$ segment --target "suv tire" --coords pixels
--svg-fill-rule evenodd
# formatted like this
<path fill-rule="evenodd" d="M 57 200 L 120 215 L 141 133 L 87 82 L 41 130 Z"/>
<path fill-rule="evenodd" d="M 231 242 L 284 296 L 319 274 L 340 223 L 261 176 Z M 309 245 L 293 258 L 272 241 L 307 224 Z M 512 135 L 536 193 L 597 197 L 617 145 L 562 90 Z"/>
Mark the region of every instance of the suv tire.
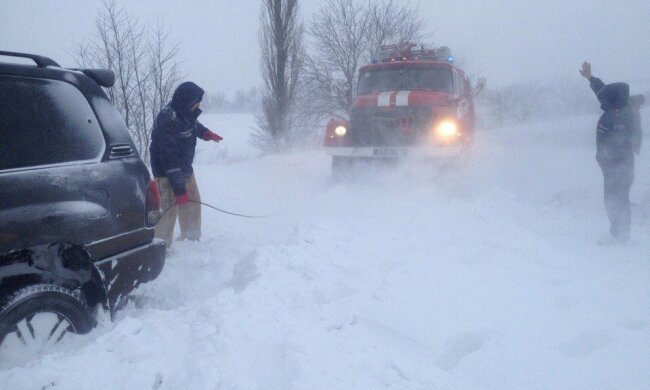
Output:
<path fill-rule="evenodd" d="M 0 356 L 4 355 L 7 350 L 23 346 L 27 355 L 45 350 L 58 342 L 69 332 L 80 334 L 87 333 L 92 329 L 94 321 L 90 315 L 85 300 L 81 294 L 60 286 L 47 284 L 39 284 L 24 287 L 9 295 L 2 303 L 0 310 Z M 11 351 L 12 356 L 16 351 Z"/>

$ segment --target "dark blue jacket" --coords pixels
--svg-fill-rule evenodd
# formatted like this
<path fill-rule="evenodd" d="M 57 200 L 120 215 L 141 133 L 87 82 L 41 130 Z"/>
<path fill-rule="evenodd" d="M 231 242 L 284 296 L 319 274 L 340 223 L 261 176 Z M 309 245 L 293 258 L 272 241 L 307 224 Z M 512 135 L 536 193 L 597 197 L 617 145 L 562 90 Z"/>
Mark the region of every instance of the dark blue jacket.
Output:
<path fill-rule="evenodd" d="M 599 79 L 595 77 L 590 77 L 590 86 L 595 93 L 601 105 L 603 112 L 598 122 L 596 135 L 597 151 L 596 158 L 601 165 L 623 162 L 633 160 L 633 155 L 640 130 L 640 124 L 635 110 L 628 105 L 629 95 L 629 86 L 624 83 L 605 84 Z"/>
<path fill-rule="evenodd" d="M 167 177 L 176 196 L 186 193 L 185 178 L 193 174 L 192 162 L 195 154 L 196 138 L 202 138 L 207 130 L 197 119 L 202 110 L 190 111 L 191 106 L 201 101 L 204 91 L 194 83 L 183 83 L 176 90 L 171 102 L 158 114 L 153 126 L 150 149 L 150 158 L 152 170 L 154 177 Z"/>

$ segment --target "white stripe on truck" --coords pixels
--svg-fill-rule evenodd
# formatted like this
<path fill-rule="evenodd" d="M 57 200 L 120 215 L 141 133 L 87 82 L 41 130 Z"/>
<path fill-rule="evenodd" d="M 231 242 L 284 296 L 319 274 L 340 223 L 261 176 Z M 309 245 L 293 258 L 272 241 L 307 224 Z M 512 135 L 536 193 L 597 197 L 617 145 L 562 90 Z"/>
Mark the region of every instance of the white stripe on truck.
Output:
<path fill-rule="evenodd" d="M 390 101 L 391 95 L 395 92 L 390 91 L 388 92 L 383 92 L 379 94 L 378 99 L 378 106 L 381 107 L 389 107 L 390 105 Z"/>
<path fill-rule="evenodd" d="M 411 92 L 412 91 L 399 91 L 396 96 L 396 106 L 408 106 L 408 99 Z"/>

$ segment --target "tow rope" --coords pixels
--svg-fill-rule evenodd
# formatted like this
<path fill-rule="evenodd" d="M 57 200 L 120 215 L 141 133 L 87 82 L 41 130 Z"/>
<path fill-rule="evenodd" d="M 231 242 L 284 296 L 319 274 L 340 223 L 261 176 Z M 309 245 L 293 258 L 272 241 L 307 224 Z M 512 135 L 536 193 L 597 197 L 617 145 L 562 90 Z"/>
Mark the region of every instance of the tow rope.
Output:
<path fill-rule="evenodd" d="M 199 201 L 189 200 L 188 203 L 194 203 L 202 205 L 220 212 L 230 215 L 246 218 L 255 218 L 255 219 L 271 217 L 273 215 L 247 215 L 233 212 L 221 209 L 212 205 Z M 174 203 L 167 208 L 163 213 L 160 218 L 159 223 L 169 210 L 178 204 Z"/>
<path fill-rule="evenodd" d="M 235 216 L 246 218 L 267 218 L 273 216 L 271 215 L 248 215 L 236 213 L 224 210 L 211 205 L 206 203 L 195 201 L 189 200 L 189 202 L 196 203 L 210 208 L 223 213 Z"/>

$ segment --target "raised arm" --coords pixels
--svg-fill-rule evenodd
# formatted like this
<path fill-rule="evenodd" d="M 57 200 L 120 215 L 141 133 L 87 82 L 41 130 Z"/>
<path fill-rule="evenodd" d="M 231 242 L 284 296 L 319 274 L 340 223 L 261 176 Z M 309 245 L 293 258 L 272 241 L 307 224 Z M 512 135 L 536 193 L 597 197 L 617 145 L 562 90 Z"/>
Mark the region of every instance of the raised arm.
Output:
<path fill-rule="evenodd" d="M 598 92 L 605 86 L 604 82 L 600 79 L 592 75 L 591 68 L 591 64 L 588 62 L 583 62 L 582 69 L 578 72 L 585 78 L 590 82 L 590 87 L 594 93 L 598 96 Z"/>

